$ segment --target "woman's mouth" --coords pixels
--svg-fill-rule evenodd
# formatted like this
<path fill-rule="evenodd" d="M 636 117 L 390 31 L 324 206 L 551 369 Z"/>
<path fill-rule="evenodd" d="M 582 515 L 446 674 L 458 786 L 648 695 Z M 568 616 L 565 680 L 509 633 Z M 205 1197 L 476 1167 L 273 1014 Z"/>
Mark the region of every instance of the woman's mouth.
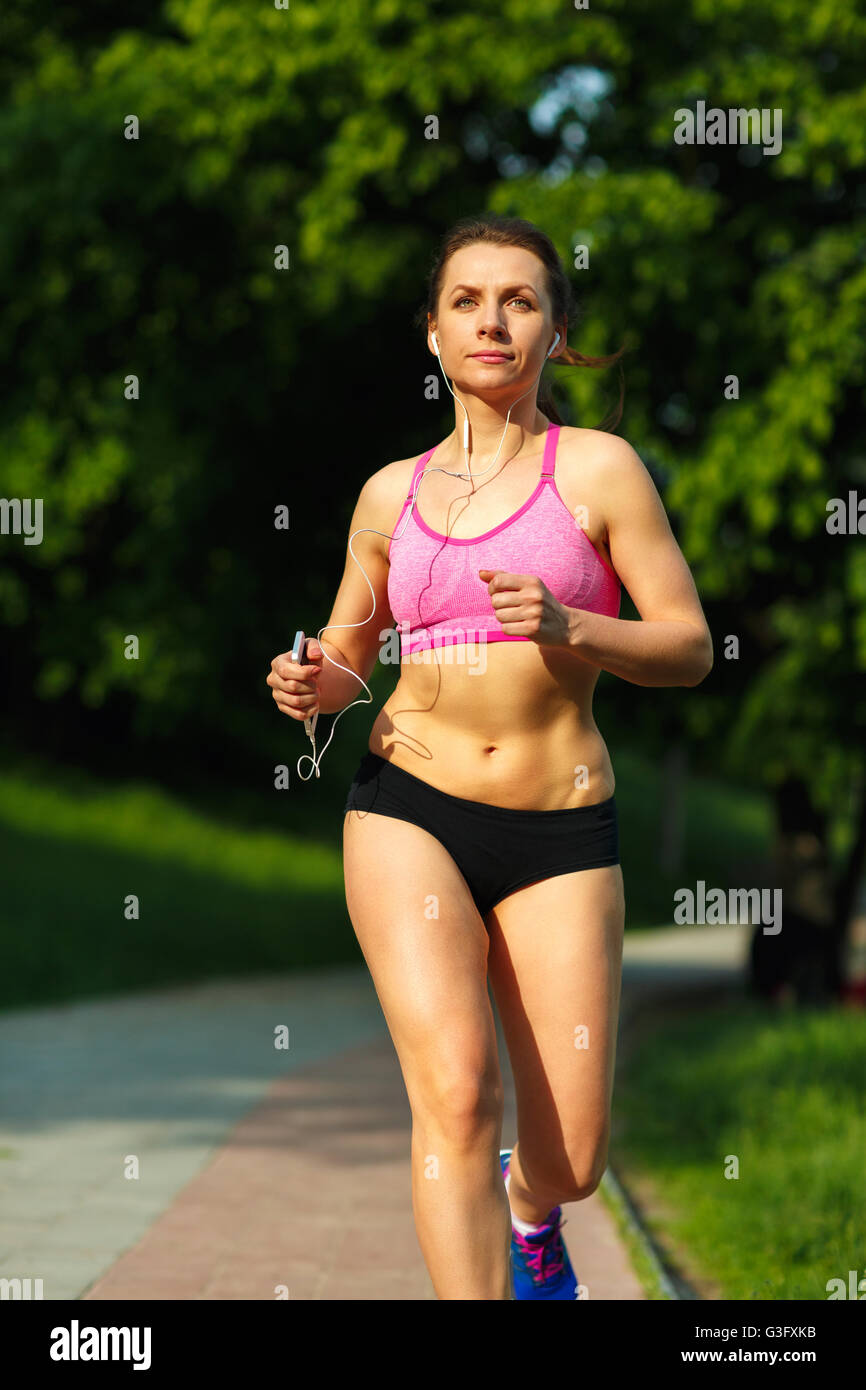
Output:
<path fill-rule="evenodd" d="M 479 352 L 471 355 L 474 359 L 491 363 L 509 361 L 513 359 L 507 354 L 495 350 Z"/>

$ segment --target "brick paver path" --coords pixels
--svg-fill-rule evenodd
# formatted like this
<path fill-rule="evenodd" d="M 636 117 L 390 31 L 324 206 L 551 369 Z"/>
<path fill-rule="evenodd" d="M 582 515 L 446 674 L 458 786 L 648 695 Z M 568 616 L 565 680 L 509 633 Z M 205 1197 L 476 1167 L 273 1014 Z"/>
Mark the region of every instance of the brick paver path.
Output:
<path fill-rule="evenodd" d="M 266 1098 L 235 1126 L 215 1159 L 183 1189 L 142 1240 L 128 1252 L 84 1295 L 84 1299 L 273 1299 L 284 1285 L 291 1300 L 411 1300 L 436 1299 L 416 1237 L 411 1201 L 409 1151 L 411 1117 L 400 1070 L 390 1038 L 385 1036 L 274 1082 Z M 644 1297 L 612 1220 L 599 1195 L 566 1206 L 564 1235 L 578 1279 L 587 1286 L 590 1298 L 639 1299 Z M 515 1123 L 514 1094 L 508 1094 L 503 1146 L 513 1143 Z"/>
<path fill-rule="evenodd" d="M 291 1299 L 434 1299 L 414 1228 L 409 1168 L 411 1117 L 399 1065 L 365 965 L 336 970 L 223 981 L 0 1014 L 0 1277 L 44 1280 L 44 1299 L 274 1299 L 283 1287 Z M 704 926 L 625 936 L 621 1026 L 625 1031 L 634 1008 L 667 986 L 687 991 L 742 976 L 750 928 Z M 576 1274 L 593 1300 L 644 1298 L 609 1210 L 598 1193 L 564 1208 L 564 1235 Z M 506 1096 L 503 1147 L 515 1143 L 516 1113 L 507 1051 L 500 1030 L 499 1045 Z M 291 1025 L 291 1051 L 279 1052 L 274 1046 L 274 1025 Z M 141 1161 L 138 1181 L 129 1181 L 123 1167 L 129 1154 Z"/>

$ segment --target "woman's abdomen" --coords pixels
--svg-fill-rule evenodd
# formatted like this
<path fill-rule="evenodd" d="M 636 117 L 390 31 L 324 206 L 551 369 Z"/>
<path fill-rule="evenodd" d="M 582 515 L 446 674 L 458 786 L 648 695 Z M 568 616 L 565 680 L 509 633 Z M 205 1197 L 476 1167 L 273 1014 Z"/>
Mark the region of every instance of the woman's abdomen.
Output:
<path fill-rule="evenodd" d="M 599 670 L 569 653 L 531 643 L 492 643 L 481 649 L 456 647 L 423 654 L 423 662 L 402 662 L 400 681 L 372 726 L 368 748 L 426 782 L 454 796 L 517 809 L 553 810 L 602 802 L 614 793 L 614 775 L 607 749 L 593 718 L 591 701 Z"/>

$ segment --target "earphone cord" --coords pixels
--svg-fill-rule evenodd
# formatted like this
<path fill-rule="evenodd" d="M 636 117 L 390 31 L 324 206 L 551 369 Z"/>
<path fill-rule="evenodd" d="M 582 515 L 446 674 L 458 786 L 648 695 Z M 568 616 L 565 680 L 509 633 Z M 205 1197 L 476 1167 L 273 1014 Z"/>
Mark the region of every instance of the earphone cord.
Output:
<path fill-rule="evenodd" d="M 445 382 L 454 399 L 461 405 L 466 416 L 464 427 L 464 445 L 468 474 L 455 473 L 440 467 L 426 468 L 418 475 L 400 535 L 401 537 L 414 508 L 418 489 L 424 476 L 435 471 L 442 471 L 453 477 L 471 481 L 482 476 L 493 467 L 499 455 L 508 427 L 511 412 L 516 404 L 534 389 L 546 363 L 546 358 L 535 380 L 528 390 L 516 399 L 509 408 L 503 433 L 493 461 L 481 473 L 473 474 L 469 463 L 468 434 L 469 417 L 465 406 L 453 390 L 442 367 L 441 358 L 437 352 L 437 359 Z M 323 651 L 323 656 L 332 664 L 354 676 L 364 686 L 368 699 L 358 698 L 339 711 L 332 725 L 328 740 L 317 756 L 315 732 L 309 734 L 313 750 L 312 756 L 307 754 L 301 755 L 297 763 L 298 774 L 302 780 L 310 780 L 314 774 L 319 777 L 319 764 L 332 739 L 336 725 L 340 717 L 358 704 L 369 704 L 373 702 L 373 696 L 365 682 L 357 673 L 335 661 Z M 392 541 L 399 538 L 396 533 L 391 536 L 370 527 L 356 529 L 349 538 L 348 549 L 361 571 L 368 585 L 373 601 L 373 610 L 366 620 L 360 623 L 325 625 L 319 629 L 316 640 L 321 645 L 321 633 L 333 627 L 350 627 L 366 625 L 375 616 L 376 606 L 375 594 L 366 572 L 352 549 L 352 539 L 363 531 L 371 531 Z M 301 763 L 307 759 L 313 765 L 310 774 L 306 777 L 301 771 Z M 559 339 L 558 334 L 554 346 Z"/>

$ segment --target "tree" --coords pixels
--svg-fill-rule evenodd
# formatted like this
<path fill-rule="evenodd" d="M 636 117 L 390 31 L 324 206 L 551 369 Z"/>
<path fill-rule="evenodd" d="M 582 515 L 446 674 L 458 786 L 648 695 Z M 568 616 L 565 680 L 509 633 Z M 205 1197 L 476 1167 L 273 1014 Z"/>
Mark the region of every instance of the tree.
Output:
<path fill-rule="evenodd" d="M 717 640 L 715 672 L 696 692 L 640 692 L 608 680 L 605 698 L 660 749 L 682 728 L 718 771 L 771 788 L 789 806 L 781 835 L 822 834 L 838 946 L 866 851 L 863 679 L 866 656 L 866 561 L 862 533 L 828 531 L 828 504 L 865 486 L 860 424 L 866 284 L 863 190 L 866 20 L 850 5 L 789 0 L 697 0 L 569 11 L 557 0 L 428 4 L 413 0 L 269 8 L 211 3 L 114 10 L 71 5 L 44 14 L 13 3 L 2 15 L 0 150 L 7 192 L 0 241 L 5 304 L 0 339 L 9 371 L 0 414 L 0 487 L 5 498 L 43 497 L 46 529 L 41 546 L 2 536 L 0 608 L 12 672 L 6 711 L 39 746 L 118 747 L 215 748 L 239 767 L 274 743 L 250 678 L 300 611 L 327 611 L 344 551 L 347 521 L 364 476 L 390 458 L 424 447 L 448 419 L 448 405 L 424 402 L 425 348 L 409 353 L 409 325 L 434 241 L 454 217 L 488 206 L 532 218 L 552 235 L 570 264 L 585 245 L 589 267 L 574 272 L 586 309 L 570 340 L 590 354 L 628 343 L 625 433 L 658 478 Z M 782 111 L 783 145 L 677 143 L 676 131 L 697 105 Z M 557 388 L 576 422 L 596 424 L 612 404 L 609 379 L 561 372 Z M 290 508 L 290 537 L 272 525 L 277 505 Z M 139 635 L 142 659 L 125 660 L 124 637 Z M 287 247 L 288 270 L 275 268 L 278 246 Z"/>

